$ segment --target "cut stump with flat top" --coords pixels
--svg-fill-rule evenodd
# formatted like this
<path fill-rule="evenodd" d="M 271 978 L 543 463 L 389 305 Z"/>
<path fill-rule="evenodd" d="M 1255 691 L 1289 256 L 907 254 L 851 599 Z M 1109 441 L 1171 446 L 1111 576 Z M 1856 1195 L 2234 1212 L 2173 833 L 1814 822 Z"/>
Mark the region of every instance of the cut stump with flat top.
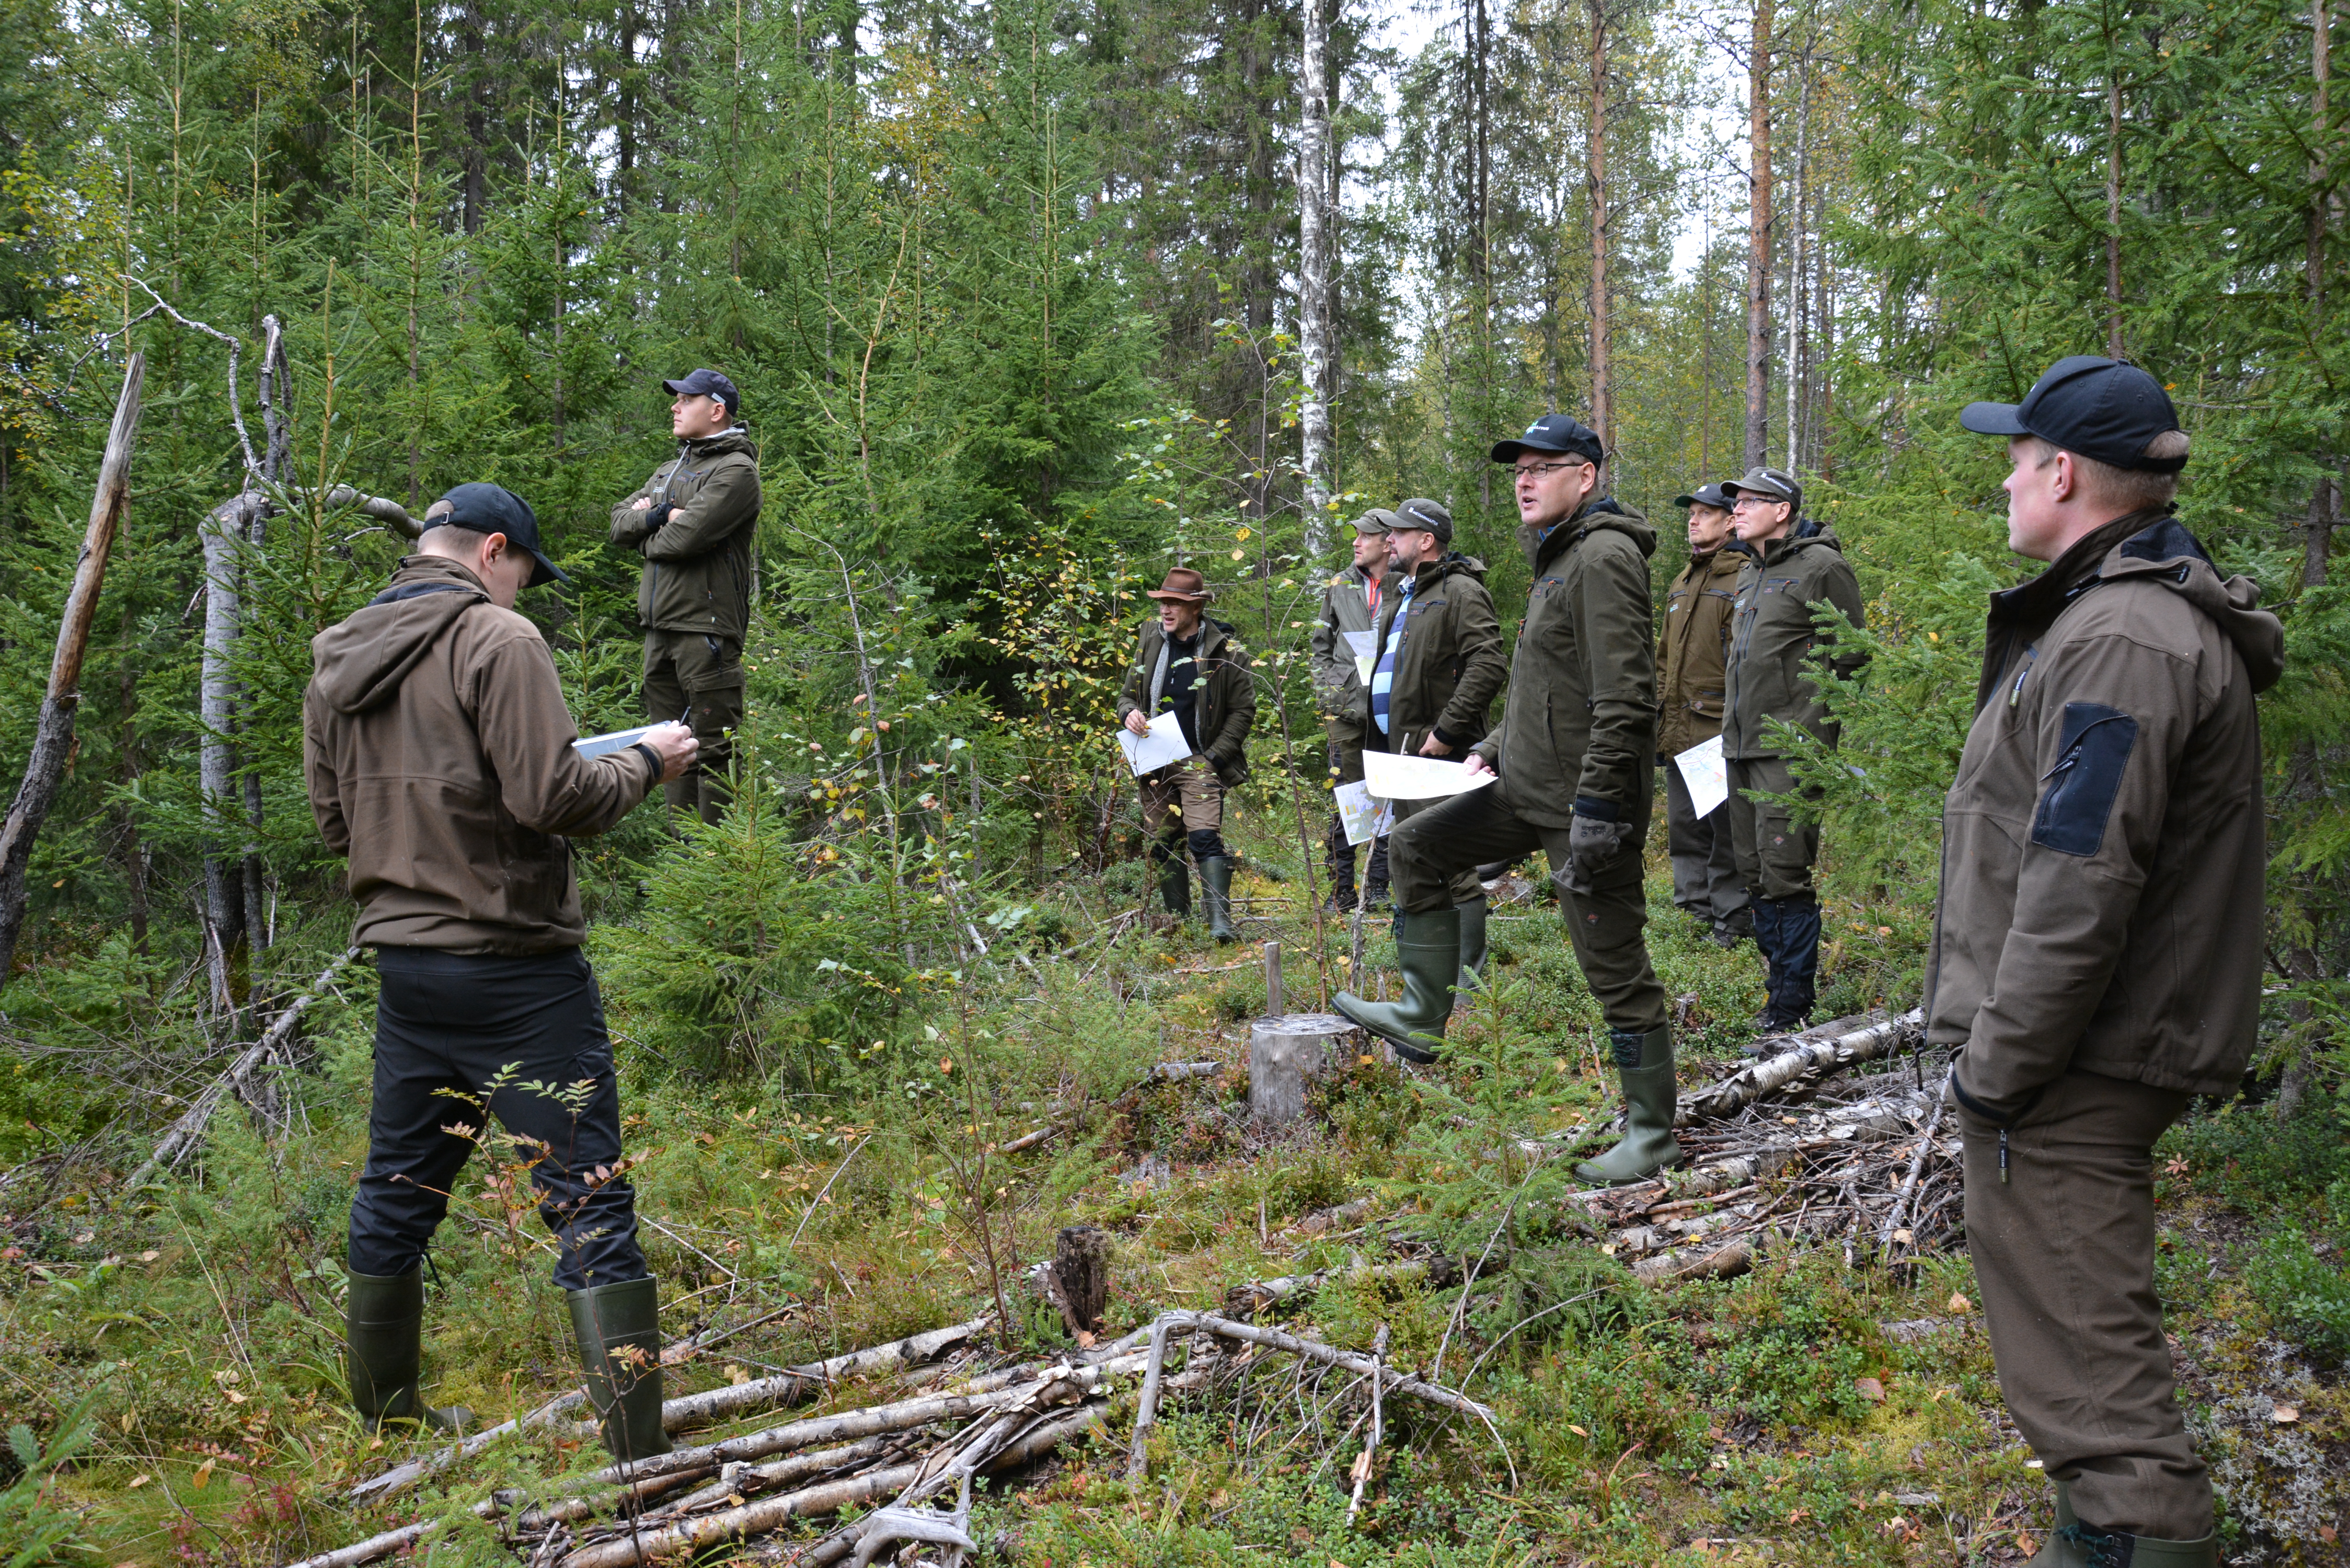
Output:
<path fill-rule="evenodd" d="M 1342 1057 L 1335 1044 L 1357 1026 L 1339 1015 L 1326 1013 L 1287 1013 L 1256 1019 L 1252 1027 L 1250 1049 L 1250 1097 L 1252 1116 L 1259 1121 L 1277 1123 L 1295 1120 L 1305 1115 L 1307 1083 Z"/>
<path fill-rule="evenodd" d="M 1061 1293 L 1061 1304 L 1073 1333 L 1098 1334 L 1102 1326 L 1110 1283 L 1110 1239 L 1105 1231 L 1090 1224 L 1065 1227 L 1057 1235 L 1052 1270 Z"/>

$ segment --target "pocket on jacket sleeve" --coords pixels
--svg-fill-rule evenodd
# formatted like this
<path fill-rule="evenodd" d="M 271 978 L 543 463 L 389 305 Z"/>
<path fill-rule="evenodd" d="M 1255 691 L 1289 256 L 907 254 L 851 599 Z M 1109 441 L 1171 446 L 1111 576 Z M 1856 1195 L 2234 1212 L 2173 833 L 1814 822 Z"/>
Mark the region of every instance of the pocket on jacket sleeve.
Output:
<path fill-rule="evenodd" d="M 2129 714 L 2098 702 L 2069 701 L 2063 711 L 2058 760 L 2047 776 L 2032 829 L 2032 843 L 2065 854 L 2085 857 L 2096 854 L 2138 732 L 2137 722 Z"/>

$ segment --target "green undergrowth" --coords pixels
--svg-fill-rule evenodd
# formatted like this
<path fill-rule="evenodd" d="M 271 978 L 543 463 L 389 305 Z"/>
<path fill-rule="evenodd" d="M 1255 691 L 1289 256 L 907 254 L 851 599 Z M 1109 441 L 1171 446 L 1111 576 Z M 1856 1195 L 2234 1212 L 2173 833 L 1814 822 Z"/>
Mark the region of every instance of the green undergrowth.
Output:
<path fill-rule="evenodd" d="M 1034 1357 L 1069 1343 L 1020 1275 L 1066 1223 L 1097 1223 L 1114 1239 L 1107 1333 L 1126 1333 L 1168 1307 L 1215 1308 L 1237 1283 L 1327 1268 L 1328 1283 L 1262 1315 L 1349 1348 L 1388 1334 L 1390 1359 L 1464 1388 L 1498 1413 L 1492 1429 L 1391 1400 L 1359 1511 L 1348 1504 L 1366 1428 L 1359 1396 L 1272 1356 L 1238 1389 L 1172 1400 L 1139 1486 L 1125 1480 L 1134 1389 L 1118 1388 L 1104 1434 L 979 1503 L 990 1559 L 1030 1564 L 1591 1564 L 2014 1563 L 2046 1522 L 2044 1486 L 2002 1409 L 1967 1262 L 1946 1254 L 1895 1278 L 1827 1251 L 1766 1251 L 1745 1278 L 1658 1289 L 1638 1285 L 1565 1205 L 1569 1161 L 1528 1159 L 1520 1142 L 1612 1113 L 1604 1029 L 1547 906 L 1497 910 L 1493 982 L 1455 1023 L 1448 1067 L 1426 1074 L 1357 1061 L 1317 1087 L 1306 1123 L 1269 1134 L 1246 1120 L 1246 1023 L 1266 994 L 1255 948 L 1215 949 L 1193 932 L 1094 940 L 1103 910 L 1131 906 L 1129 867 L 989 908 L 990 956 L 967 971 L 827 943 L 820 908 L 756 965 L 725 970 L 691 947 L 678 889 L 708 884 L 708 860 L 682 878 L 598 893 L 629 926 L 599 935 L 645 1234 L 671 1336 L 790 1309 L 672 1373 L 671 1391 L 719 1384 L 1006 1307 L 993 1350 Z M 192 1012 L 103 943 L 78 969 L 22 980 L 6 996 L 23 1048 L 0 1071 L 12 1131 L 0 1278 L 0 1563 L 222 1567 L 275 1563 L 412 1518 L 459 1514 L 492 1485 L 531 1485 L 596 1464 L 598 1450 L 558 1433 L 512 1442 L 387 1507 L 348 1512 L 336 1500 L 348 1483 L 418 1446 L 412 1434 L 363 1434 L 342 1401 L 339 1352 L 343 1223 L 364 1147 L 372 972 L 354 970 L 312 1017 L 292 1130 L 274 1139 L 224 1108 L 198 1164 L 139 1194 L 120 1189 L 173 1104 L 109 1103 L 74 1052 L 113 1034 L 193 1028 Z M 2341 1562 L 2295 1521 L 2345 1499 L 2342 1248 L 2350 1236 L 2350 1178 L 2330 1086 L 2282 1130 L 2264 1103 L 2199 1111 L 2165 1142 L 2160 1275 L 2199 1439 L 2218 1457 L 2236 1561 Z M 515 1162 L 493 1149 L 467 1168 L 428 1273 L 427 1394 L 496 1420 L 543 1403 L 576 1376 L 552 1251 Z M 1714 948 L 1651 878 L 1653 953 L 1674 1005 L 1686 1085 L 1730 1067 L 1762 994 L 1757 957 Z M 1901 912 L 1831 901 L 1822 1015 L 1908 1000 L 1924 928 Z M 1293 1007 L 1345 983 L 1343 922 L 1325 921 L 1320 963 L 1294 850 L 1263 841 L 1240 881 L 1255 937 L 1282 940 Z M 772 999 L 758 989 L 795 954 L 853 966 L 895 991 L 859 997 L 801 971 Z M 489 1529 L 466 1525 L 432 1549 L 440 1568 L 514 1561 Z M 294 987 L 334 950 L 328 929 L 286 937 L 271 983 Z M 1138 1088 L 1156 1061 L 1216 1060 L 1216 1076 Z M 1389 1235 L 1449 1263 L 1377 1276 Z M 1300 1220 L 1360 1198 L 1369 1217 L 1310 1236 Z M 1016 1157 L 993 1147 L 1051 1120 L 1061 1134 Z M 1367 962 L 1393 972 L 1385 922 L 1370 922 Z M 716 929 L 785 888 L 710 911 Z M 838 1407 L 888 1398 L 896 1384 L 840 1391 Z"/>

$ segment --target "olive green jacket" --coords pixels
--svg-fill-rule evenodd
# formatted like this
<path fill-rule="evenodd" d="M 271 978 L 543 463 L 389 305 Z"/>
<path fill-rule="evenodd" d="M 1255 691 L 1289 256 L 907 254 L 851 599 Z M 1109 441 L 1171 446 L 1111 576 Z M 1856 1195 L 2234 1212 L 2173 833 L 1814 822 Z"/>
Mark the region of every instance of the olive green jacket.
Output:
<path fill-rule="evenodd" d="M 1253 722 L 1256 706 L 1249 657 L 1229 625 L 1203 617 L 1197 660 L 1208 668 L 1205 684 L 1197 693 L 1193 727 L 1201 753 L 1208 756 L 1222 784 L 1235 786 L 1249 776 L 1244 745 Z M 1143 711 L 1146 718 L 1170 709 L 1167 692 L 1160 691 L 1156 706 L 1152 704 L 1150 689 L 1166 639 L 1163 628 L 1155 618 L 1140 627 L 1136 659 L 1125 677 L 1117 712 L 1121 724 L 1129 712 Z"/>
<path fill-rule="evenodd" d="M 1504 799 L 1520 818 L 1538 826 L 1566 827 L 1580 804 L 1586 815 L 1627 820 L 1646 809 L 1653 793 L 1656 730 L 1654 622 L 1648 560 L 1656 548 L 1656 534 L 1641 516 L 1611 499 L 1599 499 L 1528 543 L 1533 578 L 1524 622 L 1513 653 L 1502 729 L 1473 748 L 1499 771 Z"/>
<path fill-rule="evenodd" d="M 1692 558 L 1668 588 L 1664 625 L 1659 644 L 1659 758 L 1668 760 L 1721 733 L 1725 704 L 1725 670 L 1737 584 L 1746 556 L 1734 541 L 1703 557 Z"/>
<path fill-rule="evenodd" d="M 1352 649 L 1343 633 L 1374 631 L 1376 616 L 1368 598 L 1369 577 L 1351 564 L 1327 582 L 1311 639 L 1315 696 L 1333 736 L 1358 743 L 1365 731 L 1364 708 L 1366 695 Z M 1378 577 L 1383 602 L 1400 585 L 1398 576 L 1389 570 Z"/>
<path fill-rule="evenodd" d="M 1974 719 L 1945 805 L 1941 888 L 1924 992 L 1929 1042 L 1963 1046 L 1953 1084 L 1960 1100 L 1981 1116 L 2012 1126 L 2053 1081 L 2072 1070 L 2196 1094 L 2234 1095 L 2257 1040 L 2265 957 L 2264 881 L 2268 861 L 2260 723 L 2253 697 L 2277 681 L 2284 661 L 2283 630 L 2248 577 L 2223 578 L 2189 531 L 2163 511 L 2120 517 L 2080 540 L 2037 578 L 1992 596 Z"/>
<path fill-rule="evenodd" d="M 1490 707 L 1510 673 L 1496 612 L 1483 582 L 1484 563 L 1456 553 L 1422 565 L 1415 574 L 1409 617 L 1403 624 L 1390 697 L 1388 736 L 1381 736 L 1370 717 L 1368 691 L 1363 691 L 1357 709 L 1367 747 L 1413 755 L 1432 732 L 1451 748 L 1448 755 L 1457 758 L 1487 734 Z M 1399 579 L 1391 579 L 1391 590 L 1384 596 L 1376 628 L 1381 658 L 1398 634 L 1398 613 L 1406 600 Z"/>
<path fill-rule="evenodd" d="M 712 437 L 681 444 L 678 457 L 660 466 L 644 486 L 612 509 L 610 536 L 614 545 L 640 551 L 646 560 L 638 597 L 641 629 L 695 632 L 741 639 L 748 628 L 754 530 L 762 504 L 756 455 L 745 431 L 738 427 Z M 651 512 L 633 505 L 639 497 L 672 508 L 665 524 L 651 525 Z"/>
<path fill-rule="evenodd" d="M 1781 757 L 1785 747 L 1767 721 L 1773 719 L 1799 727 L 1832 747 L 1839 738 L 1806 667 L 1824 640 L 1836 647 L 1814 626 L 1814 607 L 1829 605 L 1856 628 L 1865 624 L 1865 610 L 1856 579 L 1834 533 L 1807 520 L 1794 534 L 1763 545 L 1760 556 L 1748 556 L 1741 571 L 1726 677 L 1726 711 L 1721 733 L 1726 760 L 1756 760 Z M 1830 653 L 1827 665 L 1839 677 L 1849 678 L 1867 660 L 1866 650 L 1853 647 Z"/>

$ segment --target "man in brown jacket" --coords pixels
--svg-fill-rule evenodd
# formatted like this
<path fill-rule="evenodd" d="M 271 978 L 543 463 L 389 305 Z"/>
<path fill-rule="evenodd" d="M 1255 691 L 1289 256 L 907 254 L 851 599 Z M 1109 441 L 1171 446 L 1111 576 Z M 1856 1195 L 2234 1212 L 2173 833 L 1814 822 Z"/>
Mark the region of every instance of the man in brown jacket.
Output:
<path fill-rule="evenodd" d="M 703 369 L 661 385 L 672 395 L 672 432 L 681 443 L 678 454 L 611 511 L 610 541 L 644 556 L 638 610 L 644 637 L 642 684 L 649 716 L 656 722 L 681 717 L 691 723 L 702 749 L 691 771 L 664 787 L 671 810 L 697 812 L 705 823 L 716 823 L 725 800 L 733 731 L 743 720 L 745 687 L 742 651 L 748 628 L 755 529 L 763 500 L 756 453 L 740 421 L 740 397 L 733 382 L 717 371 Z"/>
<path fill-rule="evenodd" d="M 1384 601 L 1375 627 L 1374 669 L 1363 705 L 1366 749 L 1399 754 L 1459 759 L 1487 734 L 1489 709 L 1510 671 L 1494 607 L 1483 583 L 1484 564 L 1450 549 L 1453 530 L 1449 510 L 1432 499 L 1414 497 L 1399 504 L 1387 542 L 1398 585 Z M 1481 975 L 1485 959 L 1488 905 L 1475 866 L 1470 863 L 1451 873 L 1451 898 L 1461 921 L 1461 986 Z M 1399 826 L 1435 803 L 1422 800 L 1396 800 L 1392 811 Z"/>
<path fill-rule="evenodd" d="M 1387 1004 L 1340 992 L 1332 1006 L 1416 1060 L 1429 1060 L 1443 1035 L 1461 965 L 1461 919 L 1451 895 L 1458 869 L 1544 850 L 1577 961 L 1607 1022 L 1627 1112 L 1627 1136 L 1613 1151 L 1575 1168 L 1578 1179 L 1599 1184 L 1640 1180 L 1685 1158 L 1672 1133 L 1676 1075 L 1664 992 L 1648 958 L 1641 853 L 1653 802 L 1656 718 L 1652 596 L 1648 565 L 1656 537 L 1646 521 L 1600 492 L 1603 449 L 1596 433 L 1567 415 L 1549 414 L 1492 451 L 1494 462 L 1511 464 L 1532 581 L 1524 622 L 1513 656 L 1502 728 L 1468 751 L 1465 776 L 1494 775 L 1496 781 L 1455 795 L 1399 825 L 1393 839 L 1403 1001 Z"/>
<path fill-rule="evenodd" d="M 1250 660 L 1230 626 L 1205 617 L 1213 596 L 1200 572 L 1177 566 L 1149 597 L 1158 602 L 1159 616 L 1139 629 L 1137 657 L 1124 681 L 1119 704 L 1120 723 L 1137 735 L 1147 733 L 1151 717 L 1174 712 L 1192 754 L 1140 780 L 1140 811 L 1161 871 L 1161 897 L 1168 912 L 1181 920 L 1191 914 L 1190 886 L 1183 856 L 1187 845 L 1199 871 L 1213 939 L 1222 943 L 1239 940 L 1231 918 L 1232 860 L 1221 836 L 1224 792 L 1248 777 L 1244 746 L 1256 712 Z"/>
<path fill-rule="evenodd" d="M 1721 733 L 1724 706 L 1724 671 L 1737 581 L 1744 556 L 1733 538 L 1731 502 L 1719 484 L 1705 484 L 1674 501 L 1688 509 L 1689 563 L 1669 585 L 1659 649 L 1659 763 L 1666 779 L 1668 841 L 1677 905 L 1705 926 L 1717 945 L 1733 947 L 1754 929 L 1747 896 L 1739 876 L 1727 801 L 1701 817 L 1698 815 L 1676 757 Z"/>
<path fill-rule="evenodd" d="M 586 934 L 567 836 L 602 833 L 694 759 L 696 742 L 682 723 L 655 725 L 634 745 L 590 759 L 580 754 L 551 656 L 534 624 L 511 609 L 520 588 L 563 578 L 543 554 L 530 507 L 497 485 L 460 484 L 427 511 L 425 534 L 380 596 L 313 640 L 314 673 L 304 700 L 304 760 L 313 812 L 328 849 L 348 859 L 348 887 L 359 908 L 353 940 L 376 947 L 380 978 L 368 1158 L 349 1216 L 347 1339 L 350 1395 L 362 1417 L 448 1424 L 463 1417 L 426 1408 L 420 1395 L 422 1257 L 487 1117 L 497 1117 L 530 1166 L 545 1220 L 560 1243 L 555 1278 L 565 1290 L 606 1443 L 623 1460 L 669 1450 L 660 1422 L 657 1289 L 638 1243 L 631 1188 L 623 1177 L 617 1082 L 596 981 L 579 949 Z"/>
<path fill-rule="evenodd" d="M 1364 740 L 1363 684 L 1350 636 L 1370 637 L 1384 597 L 1394 583 L 1386 539 L 1396 514 L 1383 508 L 1372 508 L 1353 524 L 1351 564 L 1326 584 L 1311 639 L 1314 688 L 1325 718 L 1329 756 L 1329 784 L 1334 786 L 1362 781 Z M 1332 911 L 1352 910 L 1356 906 L 1355 850 L 1335 807 L 1326 831 L 1326 854 L 1334 887 L 1327 907 Z M 1388 881 L 1385 837 L 1375 840 L 1362 891 L 1371 908 L 1385 903 Z"/>
<path fill-rule="evenodd" d="M 1992 596 L 1976 713 L 1945 808 L 1942 888 L 1925 992 L 1929 1041 L 1959 1048 L 1950 1082 L 1963 1137 L 1966 1230 L 2002 1392 L 2014 1419 L 2057 1487 L 2057 1525 L 2033 1563 L 2043 1568 L 2210 1568 L 2216 1563 L 2211 1484 L 2180 1417 L 2153 1276 L 2152 1146 L 2197 1094 L 2234 1094 L 2254 1045 L 2263 961 L 2265 844 L 2260 737 L 2253 697 L 2282 671 L 2282 629 L 2246 577 L 2225 578 L 2168 507 L 2189 444 L 2158 381 L 2143 370 L 2092 355 L 2059 360 L 2019 404 L 1971 403 L 1960 416 L 1966 429 L 2009 438 L 2010 548 L 2051 566 L 2035 579 Z"/>

